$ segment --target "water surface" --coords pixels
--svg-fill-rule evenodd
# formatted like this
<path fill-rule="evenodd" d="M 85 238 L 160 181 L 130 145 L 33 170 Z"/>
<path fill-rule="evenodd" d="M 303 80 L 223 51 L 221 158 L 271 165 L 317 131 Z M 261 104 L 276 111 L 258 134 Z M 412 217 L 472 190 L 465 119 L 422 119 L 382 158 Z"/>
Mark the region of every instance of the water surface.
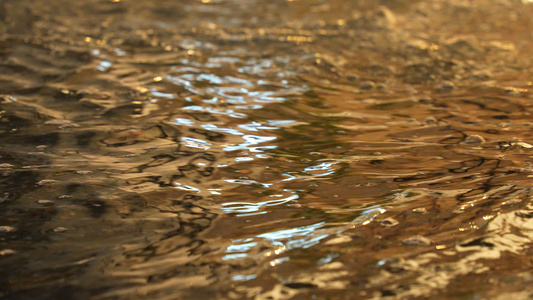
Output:
<path fill-rule="evenodd" d="M 147 1 L 143 0 L 0 1 L 0 295 L 6 299 L 406 299 L 437 297 L 444 299 L 531 298 L 533 221 L 531 183 L 533 56 L 533 5 L 529 1 L 495 0 L 470 1 L 224 0 Z"/>

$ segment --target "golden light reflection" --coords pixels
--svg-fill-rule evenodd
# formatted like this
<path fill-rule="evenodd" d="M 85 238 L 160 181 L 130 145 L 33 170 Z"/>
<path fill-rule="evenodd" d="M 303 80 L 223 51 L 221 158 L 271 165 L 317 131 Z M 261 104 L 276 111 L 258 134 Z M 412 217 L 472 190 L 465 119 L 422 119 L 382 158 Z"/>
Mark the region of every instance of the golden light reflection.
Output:
<path fill-rule="evenodd" d="M 301 36 L 289 36 L 285 37 L 279 39 L 282 40 L 283 40 L 295 42 L 309 42 L 313 41 L 313 38 L 309 37 Z"/>
<path fill-rule="evenodd" d="M 278 255 L 282 253 L 286 250 L 286 247 L 284 246 L 282 247 L 281 247 L 275 250 L 274 252 L 277 256 Z"/>
<path fill-rule="evenodd" d="M 470 207 L 474 207 L 476 205 L 473 203 L 467 203 L 469 204 L 465 204 L 460 206 L 460 210 L 464 210 Z"/>
<path fill-rule="evenodd" d="M 278 255 L 286 251 L 288 249 L 284 246 L 283 246 L 271 251 L 269 251 L 264 254 L 265 257 L 269 257 L 274 255 Z"/>
<path fill-rule="evenodd" d="M 483 220 L 489 220 L 494 218 L 494 215 L 487 215 L 483 217 Z"/>
<path fill-rule="evenodd" d="M 287 257 L 283 258 L 275 259 L 269 262 L 270 266 L 275 266 L 289 259 L 290 258 Z"/>

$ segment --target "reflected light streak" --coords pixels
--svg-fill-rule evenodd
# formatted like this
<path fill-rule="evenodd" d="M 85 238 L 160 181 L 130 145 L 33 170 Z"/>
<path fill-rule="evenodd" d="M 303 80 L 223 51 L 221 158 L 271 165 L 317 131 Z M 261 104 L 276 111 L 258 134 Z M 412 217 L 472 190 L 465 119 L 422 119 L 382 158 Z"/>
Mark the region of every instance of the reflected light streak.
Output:
<path fill-rule="evenodd" d="M 208 150 L 212 144 L 208 142 L 204 141 L 200 139 L 193 138 L 187 137 L 183 137 L 181 138 L 184 143 L 184 146 L 187 147 L 200 149 L 204 150 Z"/>
<path fill-rule="evenodd" d="M 182 183 L 174 183 L 175 187 L 175 188 L 186 191 L 201 193 L 201 190 L 197 188 L 191 186 L 180 184 Z"/>
<path fill-rule="evenodd" d="M 236 146 L 227 146 L 221 150 L 226 151 L 248 150 L 251 152 L 264 152 L 259 149 L 275 149 L 279 146 L 270 146 L 250 147 L 256 145 L 257 145 L 261 143 L 272 141 L 277 139 L 278 138 L 273 136 L 267 137 L 269 136 L 244 135 L 243 138 L 246 141 Z"/>
<path fill-rule="evenodd" d="M 275 200 L 264 201 L 256 203 L 246 202 L 230 202 L 222 204 L 222 210 L 227 213 L 248 213 L 257 212 L 264 207 L 281 205 L 297 199 L 300 197 L 296 194 L 284 198 Z"/>

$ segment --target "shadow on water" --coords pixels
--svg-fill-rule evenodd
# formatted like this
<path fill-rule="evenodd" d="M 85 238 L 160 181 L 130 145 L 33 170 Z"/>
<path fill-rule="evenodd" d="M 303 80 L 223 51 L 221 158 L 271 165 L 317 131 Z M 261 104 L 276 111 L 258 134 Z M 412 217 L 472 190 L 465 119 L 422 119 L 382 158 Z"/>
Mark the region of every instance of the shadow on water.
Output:
<path fill-rule="evenodd" d="M 376 1 L 281 1 L 232 0 L 140 1 L 116 0 L 63 1 L 0 1 L 0 270 L 0 296 L 6 299 L 310 299 L 395 299 L 437 297 L 457 299 L 530 298 L 533 219 L 531 188 L 531 111 L 533 62 L 530 54 L 533 5 L 525 1 Z"/>

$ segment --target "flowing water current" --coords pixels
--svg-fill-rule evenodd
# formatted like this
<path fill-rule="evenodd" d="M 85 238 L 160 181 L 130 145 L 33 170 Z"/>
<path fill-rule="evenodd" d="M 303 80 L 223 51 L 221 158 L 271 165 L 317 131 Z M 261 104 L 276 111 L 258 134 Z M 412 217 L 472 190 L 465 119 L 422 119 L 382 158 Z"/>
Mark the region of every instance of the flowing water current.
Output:
<path fill-rule="evenodd" d="M 359 1 L 355 0 L 84 0 L 0 0 L 0 299 L 522 299 L 533 298 L 533 206 L 531 184 L 533 173 L 533 2 L 514 0 L 402 0 Z"/>

